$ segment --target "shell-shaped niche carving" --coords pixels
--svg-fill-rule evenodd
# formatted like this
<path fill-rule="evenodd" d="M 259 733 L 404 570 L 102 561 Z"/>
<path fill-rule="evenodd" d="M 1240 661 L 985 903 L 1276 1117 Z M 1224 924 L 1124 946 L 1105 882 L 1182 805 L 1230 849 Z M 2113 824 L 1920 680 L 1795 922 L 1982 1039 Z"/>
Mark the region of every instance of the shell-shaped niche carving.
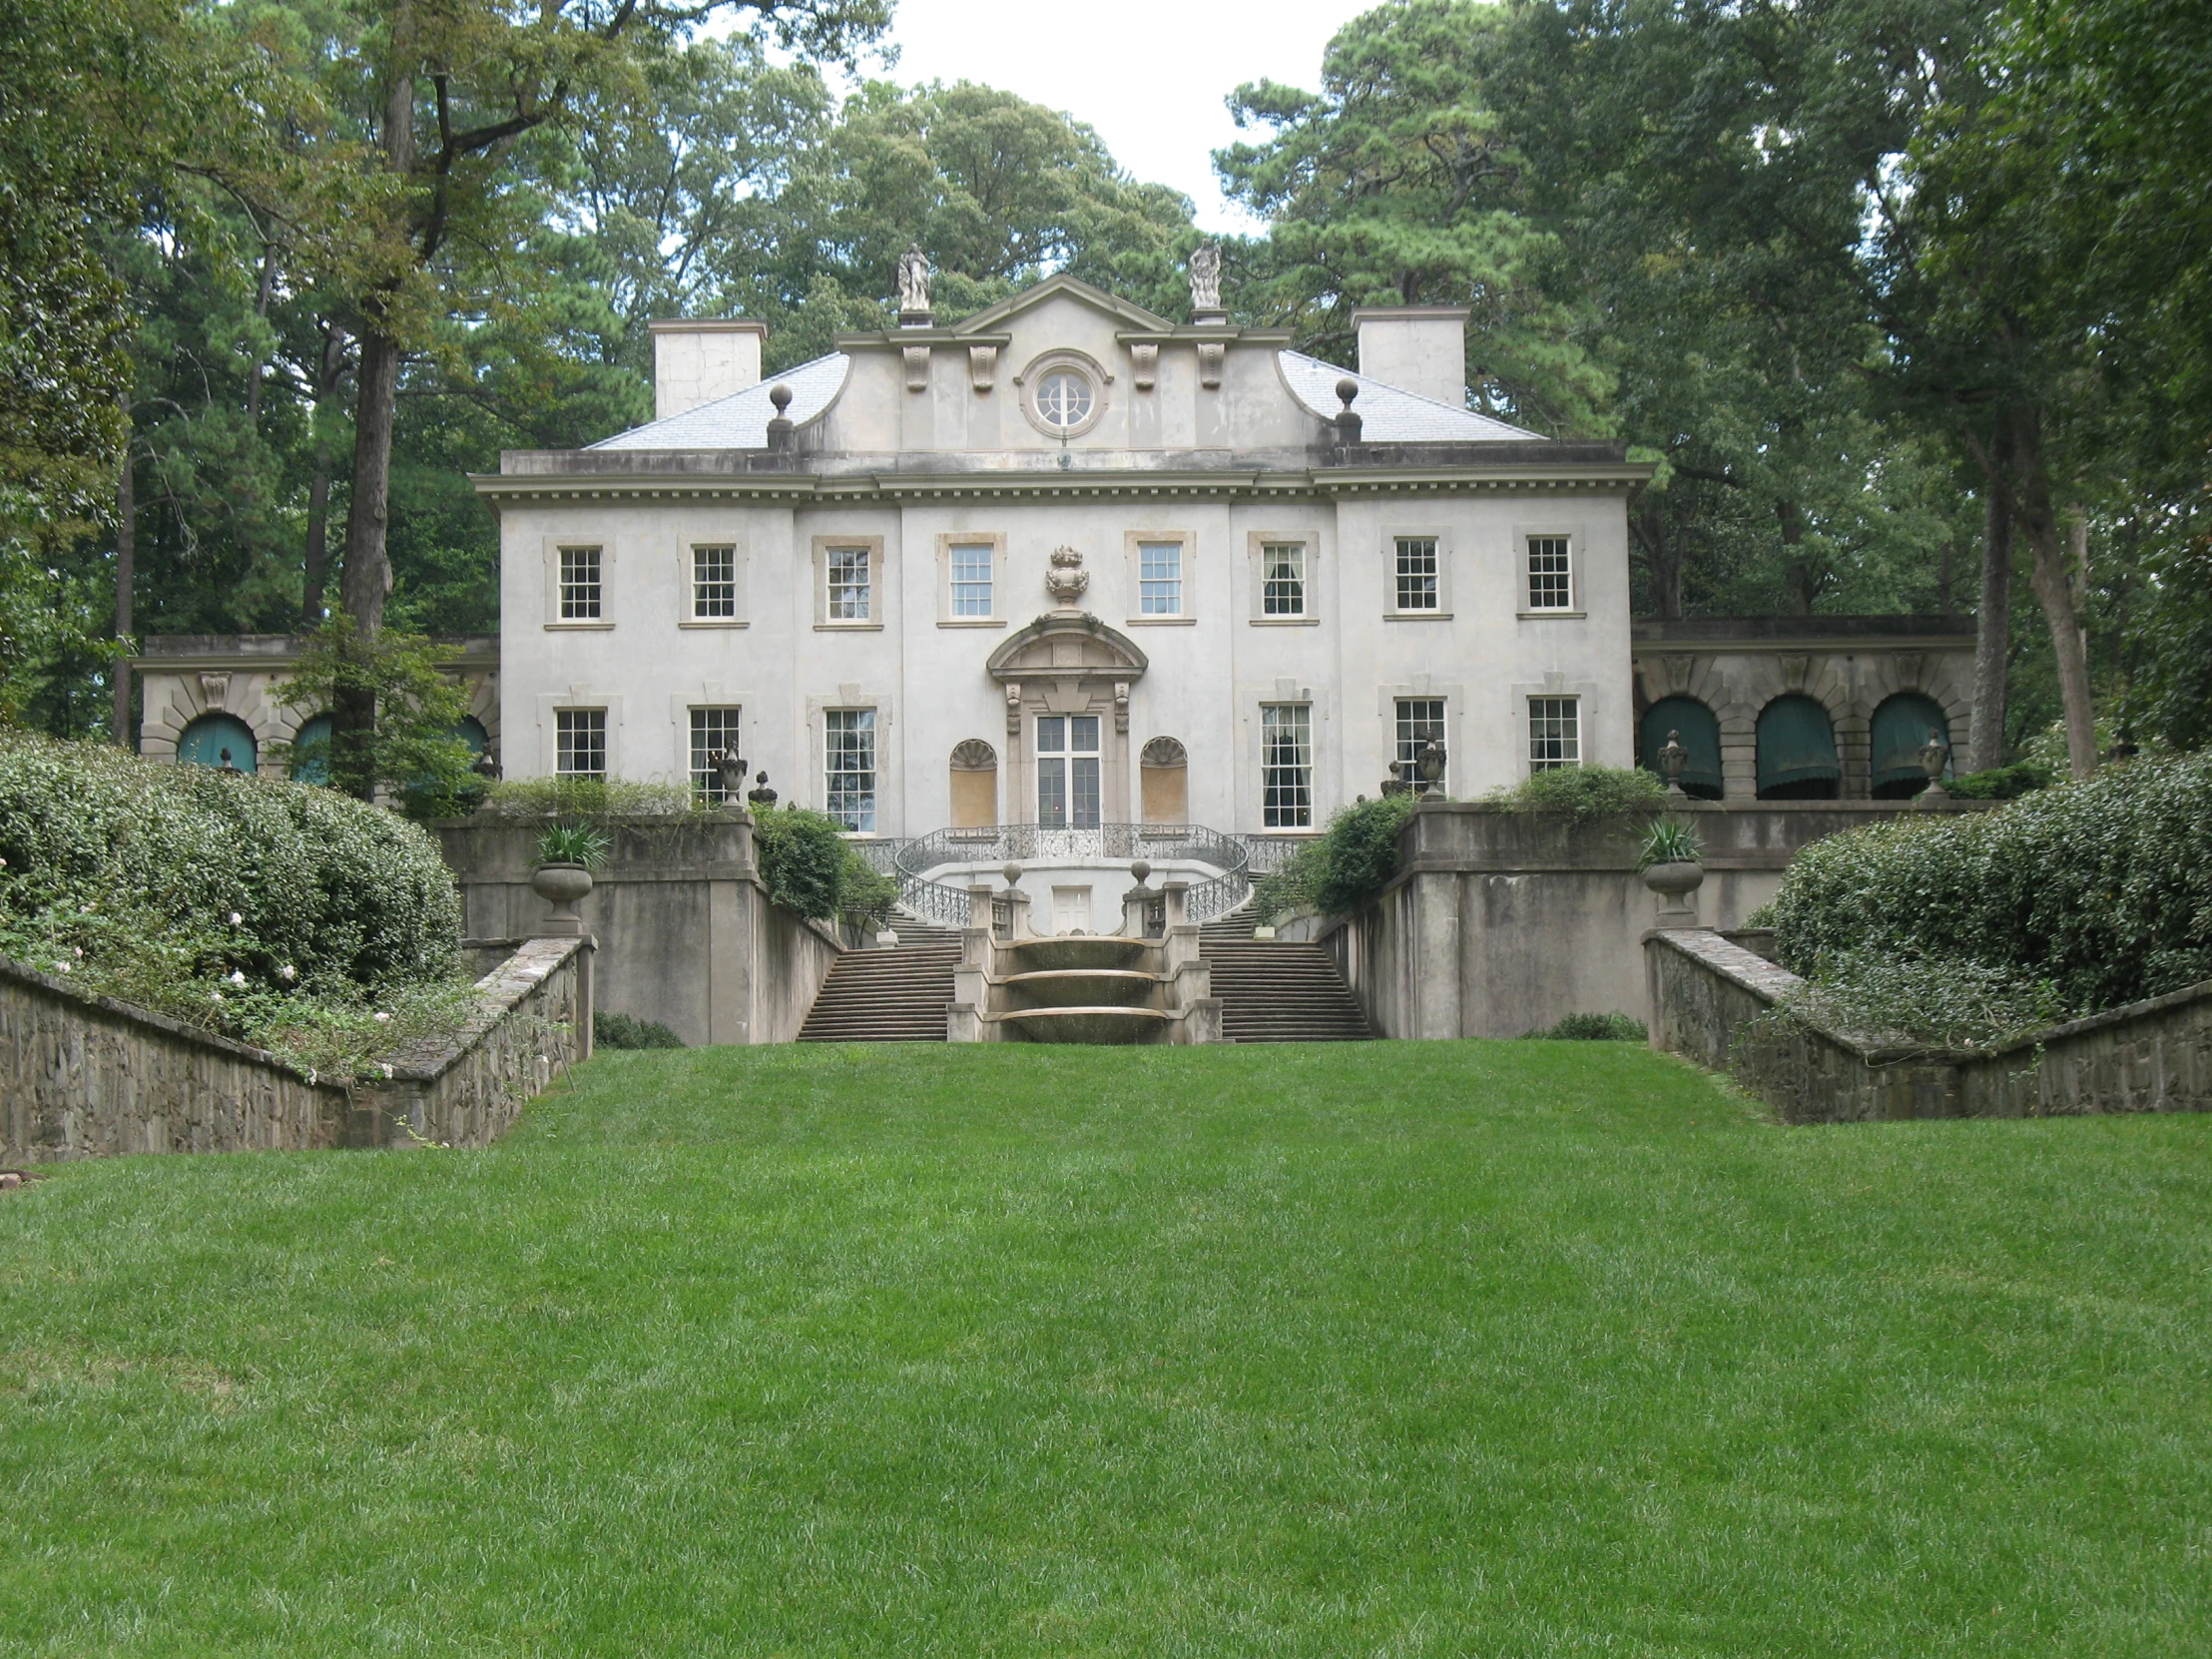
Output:
<path fill-rule="evenodd" d="M 1141 763 L 1144 767 L 1162 769 L 1187 766 L 1187 752 L 1181 743 L 1171 737 L 1156 737 L 1145 744 L 1141 752 Z"/>
<path fill-rule="evenodd" d="M 1064 545 L 1054 549 L 1050 556 L 1046 585 L 1051 596 L 1062 606 L 1072 606 L 1087 589 L 1089 577 L 1083 566 L 1083 556 L 1080 551 Z"/>
<path fill-rule="evenodd" d="M 998 766 L 995 751 L 989 743 L 973 739 L 962 741 L 953 748 L 950 760 L 951 768 L 961 771 L 992 771 Z"/>

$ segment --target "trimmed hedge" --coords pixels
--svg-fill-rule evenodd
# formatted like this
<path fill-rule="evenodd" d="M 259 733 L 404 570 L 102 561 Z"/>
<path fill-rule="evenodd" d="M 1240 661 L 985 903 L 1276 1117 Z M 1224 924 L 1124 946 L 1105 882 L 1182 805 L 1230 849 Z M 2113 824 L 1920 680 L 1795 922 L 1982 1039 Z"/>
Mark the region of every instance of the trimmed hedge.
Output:
<path fill-rule="evenodd" d="M 2033 792 L 1995 811 L 1968 817 L 1908 817 L 1815 842 L 1797 854 L 1768 910 L 1782 963 L 1811 978 L 1855 957 L 1942 958 L 1992 970 L 2019 986 L 2046 980 L 2073 1013 L 2094 1012 L 2212 978 L 2212 754 L 2121 765 L 2088 782 Z"/>
<path fill-rule="evenodd" d="M 246 983 L 287 993 L 340 982 L 359 988 L 449 979 L 458 968 L 462 910 L 455 884 L 430 835 L 393 814 L 325 788 L 143 760 L 107 746 L 10 734 L 0 741 L 0 917 L 12 932 L 129 912 L 150 935 L 215 940 L 228 970 L 245 974 Z"/>
<path fill-rule="evenodd" d="M 1255 880 L 1252 900 L 1260 915 L 1272 919 L 1307 907 L 1335 915 L 1356 911 L 1378 895 L 1396 873 L 1398 834 L 1417 807 L 1419 798 L 1407 794 L 1356 803 L 1337 812 L 1323 835 L 1299 847 L 1280 869 Z"/>

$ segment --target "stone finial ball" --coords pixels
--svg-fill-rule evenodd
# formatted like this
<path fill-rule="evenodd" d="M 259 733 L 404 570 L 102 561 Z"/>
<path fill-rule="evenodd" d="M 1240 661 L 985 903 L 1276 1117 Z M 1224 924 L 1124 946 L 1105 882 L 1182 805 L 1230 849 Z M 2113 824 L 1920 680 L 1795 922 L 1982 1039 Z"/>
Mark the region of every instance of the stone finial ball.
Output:
<path fill-rule="evenodd" d="M 771 389 L 769 394 L 770 400 L 781 417 L 793 401 L 793 393 L 787 384 L 777 383 Z"/>
<path fill-rule="evenodd" d="M 1146 882 L 1153 868 L 1146 859 L 1137 859 L 1132 861 L 1130 868 L 1133 879 L 1139 884 Z"/>
<path fill-rule="evenodd" d="M 1019 862 L 1009 861 L 1002 866 L 1001 873 L 1010 888 L 1018 883 L 1023 871 Z"/>
<path fill-rule="evenodd" d="M 1337 381 L 1335 390 L 1341 401 L 1349 408 L 1357 398 L 1360 388 L 1358 382 L 1349 375 Z"/>

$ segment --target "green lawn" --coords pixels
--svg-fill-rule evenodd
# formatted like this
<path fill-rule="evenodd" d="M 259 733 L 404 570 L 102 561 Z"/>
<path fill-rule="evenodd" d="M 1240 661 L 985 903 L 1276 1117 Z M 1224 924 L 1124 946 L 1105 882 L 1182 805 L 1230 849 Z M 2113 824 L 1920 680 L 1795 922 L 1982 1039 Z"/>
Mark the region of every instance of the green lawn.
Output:
<path fill-rule="evenodd" d="M 145 1159 L 72 1167 L 0 1201 L 0 1652 L 38 1653 L 1735 1655 L 2203 1654 L 2212 1642 L 2212 1125 L 2195 1118 L 1778 1129 L 1683 1065 L 1622 1044 L 1518 1042 L 1229 1049 L 796 1048 L 603 1055 L 494 1151 Z"/>

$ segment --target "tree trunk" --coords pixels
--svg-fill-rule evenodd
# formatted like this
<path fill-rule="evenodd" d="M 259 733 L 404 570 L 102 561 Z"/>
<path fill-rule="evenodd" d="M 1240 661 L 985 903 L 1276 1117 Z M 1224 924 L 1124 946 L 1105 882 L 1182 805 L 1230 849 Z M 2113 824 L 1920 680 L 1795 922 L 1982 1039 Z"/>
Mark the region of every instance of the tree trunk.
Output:
<path fill-rule="evenodd" d="M 391 441 L 400 358 L 398 342 L 383 330 L 373 301 L 364 306 L 366 324 L 359 341 L 355 438 L 340 597 L 352 628 L 345 651 L 373 652 L 392 582 L 386 545 Z M 374 794 L 375 700 L 366 674 L 340 677 L 332 705 L 331 770 L 332 784 L 367 801 Z M 394 15 L 382 137 L 387 171 L 404 176 L 413 166 L 413 75 L 406 54 L 411 47 L 411 9 L 403 3 Z"/>
<path fill-rule="evenodd" d="M 312 629 L 323 621 L 324 588 L 327 571 L 327 524 L 330 475 L 327 463 L 318 456 L 311 478 L 305 541 L 301 616 L 303 626 Z"/>
<path fill-rule="evenodd" d="M 117 540 L 115 634 L 121 648 L 128 652 L 134 625 L 135 547 L 135 480 L 129 432 L 117 485 Z M 137 746 L 131 724 L 133 677 L 130 665 L 119 656 L 113 670 L 113 736 L 117 746 L 133 751 Z"/>
<path fill-rule="evenodd" d="M 1678 619 L 1682 613 L 1683 563 L 1679 543 L 1670 544 L 1664 511 L 1647 491 L 1631 521 L 1636 540 L 1644 552 L 1654 613 L 1660 619 Z"/>
<path fill-rule="evenodd" d="M 2075 780 L 2090 778 L 2097 766 L 2094 707 L 2087 666 L 2086 642 L 2069 577 L 2067 537 L 2052 506 L 2040 443 L 2039 418 L 2033 409 L 2022 410 L 2013 423 L 2013 469 L 2016 479 L 2013 501 L 2020 527 L 2032 551 L 2031 586 L 2049 628 L 2056 663 L 2071 773 Z M 2084 530 L 2080 556 L 2085 561 L 2086 547 Z"/>
<path fill-rule="evenodd" d="M 257 318 L 266 318 L 273 293 L 276 262 L 276 251 L 275 243 L 266 243 L 256 301 Z M 265 364 L 258 354 L 249 371 L 247 408 L 250 428 L 258 432 Z"/>
<path fill-rule="evenodd" d="M 1984 535 L 1976 635 L 1968 765 L 1971 771 L 1982 771 L 2002 765 L 2008 686 L 2009 627 L 2012 577 L 2011 523 L 2001 490 L 1984 485 Z"/>

